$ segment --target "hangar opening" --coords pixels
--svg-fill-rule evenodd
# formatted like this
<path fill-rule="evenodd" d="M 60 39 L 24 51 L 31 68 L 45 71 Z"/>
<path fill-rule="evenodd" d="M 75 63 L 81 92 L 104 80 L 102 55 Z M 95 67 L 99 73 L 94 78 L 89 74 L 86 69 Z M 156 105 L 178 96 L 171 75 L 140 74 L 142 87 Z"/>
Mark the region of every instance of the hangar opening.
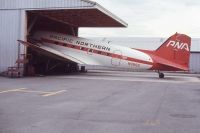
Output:
<path fill-rule="evenodd" d="M 31 36 L 33 36 L 36 31 L 48 31 L 60 33 L 63 33 L 67 35 L 78 36 L 78 31 L 79 27 L 124 27 L 125 25 L 98 9 L 62 9 L 60 10 L 34 10 L 26 11 L 27 25 L 27 41 L 31 43 Z M 64 74 L 71 72 L 78 72 L 79 68 L 78 64 L 65 59 L 60 58 L 55 55 L 47 53 L 44 51 L 35 51 L 29 48 L 26 49 L 27 53 L 26 54 L 29 61 L 28 62 L 25 66 L 24 73 L 29 76 L 37 74 L 43 75 L 47 75 Z"/>
<path fill-rule="evenodd" d="M 41 50 L 40 51 L 27 48 L 27 57 L 29 61 L 28 62 L 25 67 L 25 74 L 28 75 L 33 75 L 37 74 L 42 75 L 46 75 L 65 74 L 71 72 L 77 72 L 78 70 L 78 64 L 68 61 L 57 56 L 46 52 Z M 78 27 L 77 27 L 57 21 L 41 15 L 37 13 L 33 13 L 29 11 L 27 11 L 27 40 L 28 42 L 32 42 L 31 38 L 37 30 L 38 31 L 50 31 L 59 33 L 63 33 L 68 35 L 77 36 L 78 34 Z"/>

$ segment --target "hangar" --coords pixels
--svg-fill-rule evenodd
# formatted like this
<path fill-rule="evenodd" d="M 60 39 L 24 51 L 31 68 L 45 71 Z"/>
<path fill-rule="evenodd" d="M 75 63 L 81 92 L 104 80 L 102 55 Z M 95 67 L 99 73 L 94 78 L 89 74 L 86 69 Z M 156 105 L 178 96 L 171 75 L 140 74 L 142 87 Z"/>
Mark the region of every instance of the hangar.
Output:
<path fill-rule="evenodd" d="M 71 67 L 67 71 L 75 68 L 77 64 L 72 64 L 60 61 L 61 60 L 55 59 L 49 60 L 51 55 L 42 56 L 34 51 L 32 51 L 17 43 L 17 39 L 24 40 L 28 40 L 30 35 L 34 33 L 34 31 L 39 30 L 49 30 L 57 32 L 61 32 L 69 35 L 78 36 L 78 31 L 80 27 L 127 27 L 127 24 L 122 20 L 113 14 L 97 3 L 89 0 L 13 0 L 1 0 L 0 3 L 0 67 L 0 73 L 7 71 L 8 67 L 16 66 L 20 67 L 23 72 L 31 72 L 32 70 L 30 66 L 34 66 L 37 72 L 42 72 L 46 71 L 51 72 L 52 68 L 56 72 L 58 72 L 67 66 Z M 25 58 L 29 58 L 29 61 L 25 60 Z M 26 64 L 28 61 L 28 65 Z"/>

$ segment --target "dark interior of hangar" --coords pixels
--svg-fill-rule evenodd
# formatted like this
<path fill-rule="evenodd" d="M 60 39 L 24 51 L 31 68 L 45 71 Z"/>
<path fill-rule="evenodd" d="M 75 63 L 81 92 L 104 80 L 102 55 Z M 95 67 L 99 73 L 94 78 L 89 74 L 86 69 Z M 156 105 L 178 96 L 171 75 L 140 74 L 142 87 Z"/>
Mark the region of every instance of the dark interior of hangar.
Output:
<path fill-rule="evenodd" d="M 31 76 L 36 74 L 41 75 L 53 75 L 60 74 L 58 75 L 65 74 L 73 72 L 77 72 L 78 68 L 77 64 L 69 61 L 68 62 L 64 60 L 57 58 L 56 58 L 52 55 L 42 53 L 44 54 L 42 54 L 37 51 L 33 51 L 32 49 L 28 49 L 29 57 L 29 63 L 27 64 L 26 71 L 27 75 L 29 75 Z"/>
<path fill-rule="evenodd" d="M 71 72 L 77 72 L 78 70 L 78 65 L 75 63 L 69 61 L 63 60 L 63 59 L 51 54 L 47 53 L 44 51 L 38 51 L 28 48 L 27 49 L 27 54 L 28 62 L 25 66 L 25 75 L 29 76 L 38 75 L 46 75 L 65 74 Z M 47 17 L 42 16 L 38 14 L 30 12 L 27 12 L 27 39 L 30 43 L 30 38 L 35 33 L 33 32 L 42 30 L 47 31 L 57 32 L 75 36 L 79 35 L 78 34 L 78 27 L 76 27 L 53 20 Z"/>
<path fill-rule="evenodd" d="M 42 16 L 39 14 L 34 13 L 30 12 L 27 11 L 27 23 L 28 33 L 30 36 L 32 32 L 33 34 L 35 31 L 42 30 L 52 31 L 66 34 L 71 35 L 77 36 L 78 34 L 78 27 L 73 26 L 69 24 L 67 24 L 54 20 L 51 19 L 47 17 Z"/>

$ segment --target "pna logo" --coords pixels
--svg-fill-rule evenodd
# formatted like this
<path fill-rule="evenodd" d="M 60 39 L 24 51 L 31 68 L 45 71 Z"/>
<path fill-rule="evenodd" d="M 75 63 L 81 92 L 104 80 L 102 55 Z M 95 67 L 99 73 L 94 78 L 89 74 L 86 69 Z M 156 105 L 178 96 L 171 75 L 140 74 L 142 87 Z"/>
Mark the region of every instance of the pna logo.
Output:
<path fill-rule="evenodd" d="M 174 41 L 172 41 L 172 40 L 168 42 L 167 47 L 171 46 L 175 48 L 175 49 L 179 49 L 183 50 L 183 49 L 187 51 L 189 51 L 189 45 L 187 43 L 183 43 L 176 41 L 178 42 Z"/>

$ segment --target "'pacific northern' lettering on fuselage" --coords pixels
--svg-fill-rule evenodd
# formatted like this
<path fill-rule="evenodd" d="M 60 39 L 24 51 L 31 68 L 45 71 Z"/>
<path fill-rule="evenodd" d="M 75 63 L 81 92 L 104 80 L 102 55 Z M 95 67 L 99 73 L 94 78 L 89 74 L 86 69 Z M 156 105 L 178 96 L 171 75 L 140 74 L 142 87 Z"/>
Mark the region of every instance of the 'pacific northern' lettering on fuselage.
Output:
<path fill-rule="evenodd" d="M 74 40 L 70 38 L 56 35 L 52 35 L 52 33 L 49 37 L 53 39 L 59 40 L 60 41 L 64 41 L 71 44 L 74 44 L 87 47 L 106 51 L 111 51 L 111 48 L 106 46 L 99 45 L 92 43 L 90 43 L 82 41 L 78 41 L 74 42 Z"/>
<path fill-rule="evenodd" d="M 90 48 L 94 48 L 107 51 L 110 51 L 110 48 L 105 46 L 98 45 L 94 44 L 81 41 L 76 41 L 76 44 L 83 46 L 90 47 Z"/>
<path fill-rule="evenodd" d="M 51 38 L 58 40 L 63 41 L 70 43 L 73 43 L 73 39 L 71 39 L 66 37 L 54 35 L 51 34 L 50 37 Z"/>

